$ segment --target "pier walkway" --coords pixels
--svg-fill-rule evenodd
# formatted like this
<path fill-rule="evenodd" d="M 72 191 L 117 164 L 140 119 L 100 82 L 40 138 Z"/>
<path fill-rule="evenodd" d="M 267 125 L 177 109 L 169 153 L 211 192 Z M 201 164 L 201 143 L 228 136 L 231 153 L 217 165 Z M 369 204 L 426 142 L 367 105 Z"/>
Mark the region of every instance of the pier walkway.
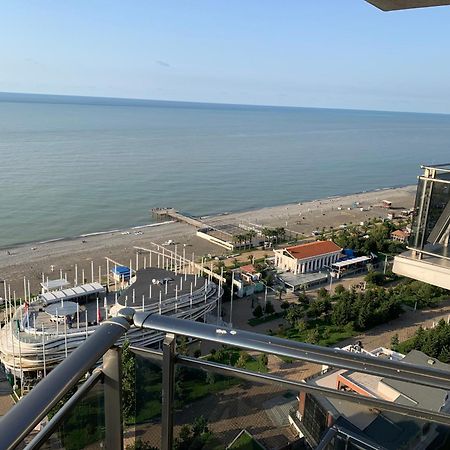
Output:
<path fill-rule="evenodd" d="M 184 222 L 197 228 L 202 228 L 208 226 L 197 219 L 180 213 L 173 208 L 155 208 L 150 211 L 155 217 L 162 218 L 168 217 L 180 222 Z"/>

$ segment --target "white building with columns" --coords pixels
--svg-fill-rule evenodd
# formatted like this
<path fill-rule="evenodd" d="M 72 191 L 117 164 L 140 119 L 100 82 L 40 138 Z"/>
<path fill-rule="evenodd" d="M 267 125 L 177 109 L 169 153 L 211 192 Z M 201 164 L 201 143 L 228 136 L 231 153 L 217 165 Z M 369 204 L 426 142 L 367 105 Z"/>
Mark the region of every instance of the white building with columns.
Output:
<path fill-rule="evenodd" d="M 342 248 L 331 241 L 317 241 L 314 242 L 288 247 L 281 249 L 274 249 L 275 259 L 275 264 L 278 269 L 291 272 L 297 274 L 312 272 L 316 272 L 320 270 L 325 266 L 329 267 L 341 257 Z"/>

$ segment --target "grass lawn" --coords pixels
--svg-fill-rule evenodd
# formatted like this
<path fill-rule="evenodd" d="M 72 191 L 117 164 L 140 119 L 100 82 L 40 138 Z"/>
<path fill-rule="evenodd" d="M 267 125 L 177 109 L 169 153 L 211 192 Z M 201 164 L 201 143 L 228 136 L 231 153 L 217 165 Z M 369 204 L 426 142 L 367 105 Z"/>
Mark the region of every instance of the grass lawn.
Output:
<path fill-rule="evenodd" d="M 91 392 L 85 399 L 81 400 L 79 404 L 69 413 L 68 417 L 63 420 L 62 424 L 58 427 L 59 435 L 66 450 L 80 450 L 91 444 L 101 441 L 104 437 L 104 407 L 103 398 L 99 393 Z"/>
<path fill-rule="evenodd" d="M 255 440 L 250 434 L 246 433 L 242 433 L 229 449 L 236 450 L 264 450 L 264 448 L 258 443 Z"/>
<path fill-rule="evenodd" d="M 233 347 L 222 349 L 215 353 L 215 355 L 211 355 L 208 359 L 225 364 L 232 365 L 236 365 L 242 352 L 240 349 Z M 267 367 L 259 362 L 258 359 L 251 356 L 250 355 L 248 360 L 245 364 L 243 368 L 256 372 L 267 373 Z M 220 358 L 218 356 L 220 351 Z"/>
<path fill-rule="evenodd" d="M 248 320 L 248 324 L 252 326 L 255 326 L 264 323 L 279 319 L 284 317 L 284 312 L 277 312 L 258 318 L 255 317 Z"/>
<path fill-rule="evenodd" d="M 330 324 L 325 321 L 320 319 L 309 321 L 307 330 L 302 330 L 292 327 L 284 330 L 279 333 L 280 337 L 303 342 L 307 342 L 308 336 L 312 329 L 317 328 L 318 332 L 318 340 L 317 344 L 323 346 L 331 346 L 341 341 L 359 334 L 350 326 L 341 327 Z"/>

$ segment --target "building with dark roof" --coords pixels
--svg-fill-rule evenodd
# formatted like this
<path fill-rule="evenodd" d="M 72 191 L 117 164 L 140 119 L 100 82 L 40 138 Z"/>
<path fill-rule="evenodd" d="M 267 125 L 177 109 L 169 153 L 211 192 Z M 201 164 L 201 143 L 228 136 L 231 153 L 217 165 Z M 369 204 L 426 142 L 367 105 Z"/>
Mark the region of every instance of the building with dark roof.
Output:
<path fill-rule="evenodd" d="M 349 402 L 301 392 L 299 396 L 299 408 L 293 422 L 299 433 L 312 448 L 322 445 L 327 449 L 339 448 L 337 435 L 344 437 L 346 441 L 355 445 L 348 448 L 362 448 L 386 450 L 407 449 L 434 449 L 442 431 L 434 424 L 416 419 L 409 419 L 390 412 L 386 412 Z M 439 389 L 343 369 L 333 369 L 325 367 L 322 372 L 306 380 L 308 384 L 350 392 L 365 396 L 437 412 L 450 410 L 447 391 Z M 380 358 L 387 358 L 423 366 L 432 366 L 450 373 L 450 365 L 442 363 L 415 349 L 406 355 L 381 348 L 370 352 L 360 349 L 356 351 Z M 353 347 L 345 350 L 355 351 Z M 332 428 L 335 433 L 328 433 Z"/>

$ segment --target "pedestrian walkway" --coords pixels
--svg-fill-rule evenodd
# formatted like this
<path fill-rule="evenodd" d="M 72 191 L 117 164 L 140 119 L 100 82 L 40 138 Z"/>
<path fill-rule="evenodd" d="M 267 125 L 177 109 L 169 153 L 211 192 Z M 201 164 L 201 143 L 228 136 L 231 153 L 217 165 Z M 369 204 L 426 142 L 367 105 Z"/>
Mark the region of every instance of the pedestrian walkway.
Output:
<path fill-rule="evenodd" d="M 6 378 L 3 368 L 0 367 L 0 416 L 5 415 L 14 404 L 14 403 L 11 397 L 12 389 L 9 383 Z"/>

